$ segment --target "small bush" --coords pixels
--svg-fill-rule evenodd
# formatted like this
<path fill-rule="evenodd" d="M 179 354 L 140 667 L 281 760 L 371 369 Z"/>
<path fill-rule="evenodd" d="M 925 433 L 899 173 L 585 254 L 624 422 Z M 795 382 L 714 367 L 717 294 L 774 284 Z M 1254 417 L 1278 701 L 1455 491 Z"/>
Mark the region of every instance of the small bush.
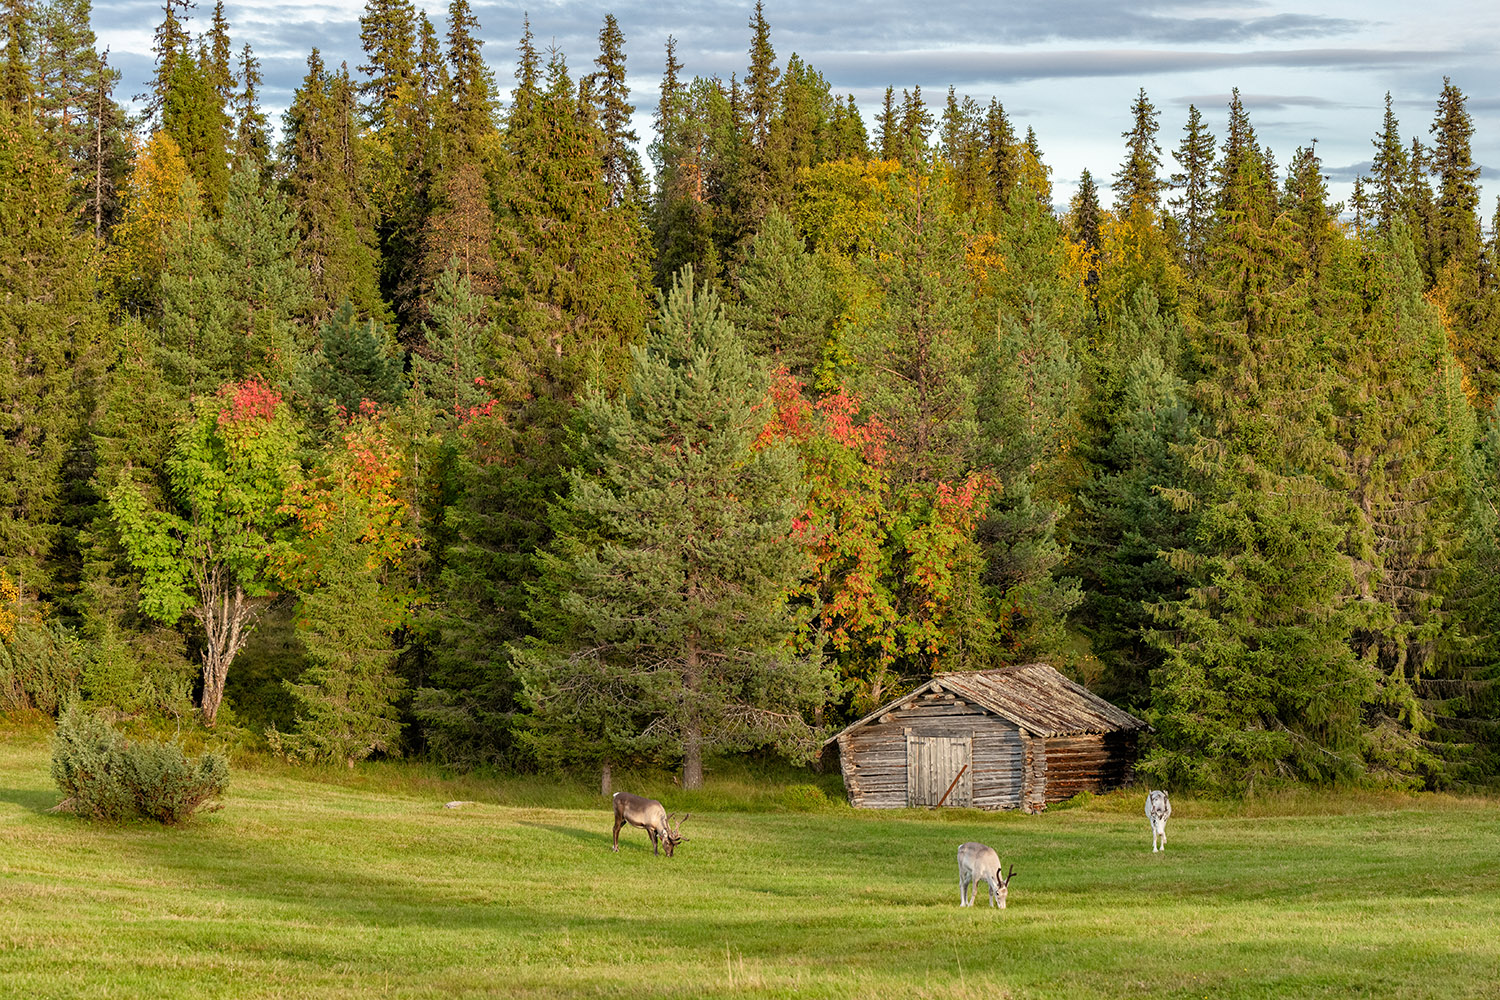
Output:
<path fill-rule="evenodd" d="M 55 622 L 44 622 L 23 617 L 10 620 L 8 630 L 0 633 L 0 712 L 7 713 L 35 710 L 50 714 L 54 713 L 76 693 L 85 658 L 81 643 L 70 630 Z"/>
<path fill-rule="evenodd" d="M 228 778 L 228 761 L 222 754 L 208 752 L 191 761 L 177 744 L 146 741 L 130 742 L 99 715 L 73 704 L 60 716 L 53 744 L 51 775 L 75 813 L 89 818 L 115 822 L 144 817 L 170 826 L 182 823 L 224 791 Z"/>
<path fill-rule="evenodd" d="M 831 805 L 831 801 L 822 789 L 810 784 L 794 784 L 783 789 L 778 797 L 779 805 L 786 810 L 796 812 L 813 812 L 825 810 Z"/>

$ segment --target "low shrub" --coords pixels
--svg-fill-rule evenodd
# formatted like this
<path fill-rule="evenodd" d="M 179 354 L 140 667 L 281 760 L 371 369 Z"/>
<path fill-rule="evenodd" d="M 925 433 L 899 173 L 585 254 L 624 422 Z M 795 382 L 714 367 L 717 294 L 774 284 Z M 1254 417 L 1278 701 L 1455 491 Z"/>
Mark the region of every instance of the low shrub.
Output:
<path fill-rule="evenodd" d="M 224 792 L 228 779 L 228 760 L 221 754 L 207 751 L 195 760 L 188 758 L 176 742 L 128 741 L 101 715 L 71 703 L 60 716 L 53 742 L 51 776 L 67 798 L 66 803 L 74 813 L 93 819 L 117 822 L 144 817 L 167 825 L 181 824 Z"/>
<path fill-rule="evenodd" d="M 793 784 L 782 789 L 779 796 L 779 805 L 787 811 L 800 812 L 817 812 L 828 808 L 833 804 L 821 788 L 808 784 Z"/>
<path fill-rule="evenodd" d="M 81 642 L 70 630 L 55 622 L 44 622 L 22 617 L 10 621 L 6 630 L 0 633 L 0 713 L 24 712 L 30 710 L 53 714 L 77 692 L 85 658 Z"/>

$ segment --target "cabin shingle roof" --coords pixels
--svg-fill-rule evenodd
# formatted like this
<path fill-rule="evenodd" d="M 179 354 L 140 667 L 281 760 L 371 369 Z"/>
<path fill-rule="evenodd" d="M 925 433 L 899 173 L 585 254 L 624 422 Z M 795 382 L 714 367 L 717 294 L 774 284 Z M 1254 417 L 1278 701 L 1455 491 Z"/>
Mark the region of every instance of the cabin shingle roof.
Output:
<path fill-rule="evenodd" d="M 1147 723 L 1112 704 L 1043 663 L 1032 663 L 982 671 L 938 674 L 926 684 L 853 723 L 827 741 L 832 742 L 844 733 L 859 727 L 929 692 L 947 691 L 1008 720 L 1034 736 L 1057 737 L 1146 729 Z"/>

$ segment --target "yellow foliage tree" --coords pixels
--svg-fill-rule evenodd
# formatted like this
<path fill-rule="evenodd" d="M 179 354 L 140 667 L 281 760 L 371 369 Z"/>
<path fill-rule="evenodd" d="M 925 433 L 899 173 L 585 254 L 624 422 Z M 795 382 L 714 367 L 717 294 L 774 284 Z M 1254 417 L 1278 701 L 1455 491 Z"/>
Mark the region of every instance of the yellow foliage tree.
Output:
<path fill-rule="evenodd" d="M 200 216 L 199 193 L 178 145 L 165 131 L 158 131 L 138 153 L 124 201 L 124 215 L 106 251 L 103 265 L 106 290 L 115 308 L 138 313 L 155 310 L 160 277 L 165 267 L 169 248 L 186 236 L 185 230 Z"/>

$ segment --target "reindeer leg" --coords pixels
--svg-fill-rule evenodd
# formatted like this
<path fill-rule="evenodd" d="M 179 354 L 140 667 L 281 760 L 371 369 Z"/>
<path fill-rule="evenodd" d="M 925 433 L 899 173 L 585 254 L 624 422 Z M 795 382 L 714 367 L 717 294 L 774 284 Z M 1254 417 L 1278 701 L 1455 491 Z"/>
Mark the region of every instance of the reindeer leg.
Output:
<path fill-rule="evenodd" d="M 619 851 L 618 840 L 618 836 L 624 821 L 617 815 L 614 824 L 612 840 L 613 842 L 613 851 L 617 853 Z"/>

